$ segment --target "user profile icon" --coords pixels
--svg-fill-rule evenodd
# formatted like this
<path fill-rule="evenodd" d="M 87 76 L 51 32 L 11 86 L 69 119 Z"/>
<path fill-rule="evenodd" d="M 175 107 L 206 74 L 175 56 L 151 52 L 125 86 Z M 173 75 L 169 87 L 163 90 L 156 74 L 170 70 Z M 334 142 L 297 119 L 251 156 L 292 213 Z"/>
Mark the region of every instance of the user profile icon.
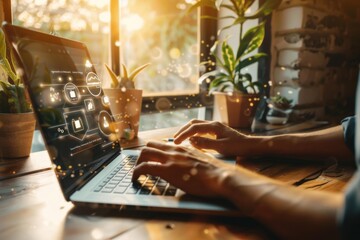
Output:
<path fill-rule="evenodd" d="M 64 88 L 65 95 L 65 99 L 70 103 L 75 104 L 79 102 L 81 98 L 80 92 L 76 85 L 72 83 L 67 83 Z"/>

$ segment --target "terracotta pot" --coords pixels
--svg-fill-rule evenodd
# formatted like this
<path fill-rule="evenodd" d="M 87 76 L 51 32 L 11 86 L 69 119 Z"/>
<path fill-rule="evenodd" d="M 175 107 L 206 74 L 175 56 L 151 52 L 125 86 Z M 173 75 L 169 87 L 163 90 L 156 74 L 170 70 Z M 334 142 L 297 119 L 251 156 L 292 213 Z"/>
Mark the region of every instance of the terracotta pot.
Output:
<path fill-rule="evenodd" d="M 243 94 L 235 92 L 230 93 L 216 92 L 212 94 L 214 94 L 214 113 L 213 118 L 215 121 L 219 121 L 226 124 L 231 127 L 236 128 L 250 128 L 252 124 L 258 104 L 260 99 L 258 94 Z"/>
<path fill-rule="evenodd" d="M 0 114 L 0 158 L 15 158 L 26 157 L 30 155 L 33 136 L 35 128 L 36 121 L 33 112 L 29 113 L 9 114 Z"/>
<path fill-rule="evenodd" d="M 120 89 L 103 89 L 105 94 L 109 99 L 110 104 L 110 108 L 115 120 L 115 127 L 116 131 L 120 137 L 129 136 L 129 129 L 133 135 L 133 137 L 137 137 L 138 132 L 139 128 L 140 117 L 142 102 L 142 90 L 134 89 L 127 89 L 125 92 Z M 132 138 L 130 135 L 130 139 Z"/>

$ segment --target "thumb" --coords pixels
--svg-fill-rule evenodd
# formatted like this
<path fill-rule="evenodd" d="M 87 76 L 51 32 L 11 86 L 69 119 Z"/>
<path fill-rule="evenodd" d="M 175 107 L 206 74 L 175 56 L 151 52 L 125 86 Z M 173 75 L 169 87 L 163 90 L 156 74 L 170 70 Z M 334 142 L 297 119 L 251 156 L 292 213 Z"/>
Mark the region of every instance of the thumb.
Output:
<path fill-rule="evenodd" d="M 192 136 L 194 137 L 190 137 L 189 140 L 192 145 L 197 148 L 204 149 L 208 149 L 217 150 L 219 149 L 221 144 L 219 141 L 220 140 L 207 138 L 196 136 Z"/>

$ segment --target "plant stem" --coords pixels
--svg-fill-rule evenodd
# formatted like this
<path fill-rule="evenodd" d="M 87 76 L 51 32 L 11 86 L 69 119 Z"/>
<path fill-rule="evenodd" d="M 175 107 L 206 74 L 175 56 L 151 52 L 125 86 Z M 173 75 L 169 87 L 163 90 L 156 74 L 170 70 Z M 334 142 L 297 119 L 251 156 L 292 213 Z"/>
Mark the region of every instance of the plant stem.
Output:
<path fill-rule="evenodd" d="M 243 28 L 243 23 L 244 25 L 243 21 L 240 25 L 240 29 L 239 40 L 239 48 L 242 40 Z M 239 60 L 241 60 L 240 57 L 239 55 Z"/>

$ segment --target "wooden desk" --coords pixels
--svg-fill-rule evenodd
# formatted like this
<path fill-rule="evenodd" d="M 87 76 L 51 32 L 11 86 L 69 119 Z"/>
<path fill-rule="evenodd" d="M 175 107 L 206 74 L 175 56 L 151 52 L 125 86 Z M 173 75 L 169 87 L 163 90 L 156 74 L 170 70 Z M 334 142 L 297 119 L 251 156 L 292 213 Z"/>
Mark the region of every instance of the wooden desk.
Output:
<path fill-rule="evenodd" d="M 136 213 L 131 214 L 110 210 L 101 212 L 90 209 L 75 208 L 72 203 L 66 202 L 62 195 L 46 151 L 41 152 L 33 153 L 28 159 L 8 160 L 0 160 L 0 239 L 122 239 L 241 239 L 269 239 L 273 236 L 261 225 L 249 219 L 241 218 L 208 217 L 193 215 L 152 214 Z M 257 160 L 243 160 L 238 163 L 252 170 L 296 186 L 307 189 L 318 189 L 326 191 L 341 191 L 346 183 L 350 178 L 354 170 L 350 167 L 342 166 L 337 166 L 334 162 L 314 163 L 292 160 L 278 160 L 261 159 Z M 139 139 L 127 144 L 128 147 L 133 147 L 138 144 L 143 144 L 149 139 L 160 139 L 167 136 L 177 129 L 165 129 L 140 133 Z"/>

